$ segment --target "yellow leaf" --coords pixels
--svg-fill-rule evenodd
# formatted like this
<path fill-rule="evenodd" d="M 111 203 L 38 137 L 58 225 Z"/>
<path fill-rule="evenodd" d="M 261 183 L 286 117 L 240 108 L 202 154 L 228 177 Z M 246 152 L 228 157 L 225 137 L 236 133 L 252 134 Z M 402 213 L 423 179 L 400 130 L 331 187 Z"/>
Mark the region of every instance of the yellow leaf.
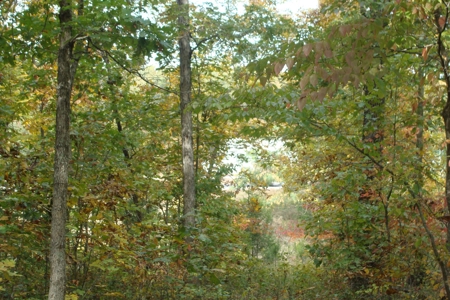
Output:
<path fill-rule="evenodd" d="M 68 207 L 73 207 L 77 205 L 78 203 L 78 199 L 75 197 L 70 197 L 67 202 Z"/>
<path fill-rule="evenodd" d="M 263 76 L 260 78 L 260 82 L 261 86 L 265 87 L 263 86 L 265 86 L 267 82 L 267 78 Z"/>

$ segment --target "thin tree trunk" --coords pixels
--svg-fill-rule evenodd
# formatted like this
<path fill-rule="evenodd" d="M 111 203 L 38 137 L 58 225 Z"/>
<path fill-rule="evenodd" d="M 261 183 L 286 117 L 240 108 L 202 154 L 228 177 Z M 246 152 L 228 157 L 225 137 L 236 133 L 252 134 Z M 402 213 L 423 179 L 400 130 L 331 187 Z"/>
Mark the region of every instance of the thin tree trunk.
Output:
<path fill-rule="evenodd" d="M 418 202 L 417 207 L 422 224 L 430 240 L 430 241 L 435 258 L 440 268 L 443 282 L 446 293 L 446 298 L 450 300 L 450 288 L 448 282 L 448 278 L 447 269 L 445 264 L 440 255 L 435 241 L 434 236 L 428 227 L 422 211 L 421 204 L 419 203 Z"/>
<path fill-rule="evenodd" d="M 445 202 L 447 209 L 447 214 L 449 214 L 450 204 L 450 143 L 448 142 L 450 139 L 450 73 L 448 68 L 449 60 L 447 54 L 447 50 L 444 44 L 442 34 L 448 29 L 448 25 L 441 26 L 440 21 L 441 17 L 445 18 L 443 24 L 448 24 L 449 11 L 448 7 L 444 13 L 443 13 L 440 8 L 434 12 L 435 24 L 437 31 L 437 50 L 439 62 L 443 73 L 446 86 L 447 101 L 441 113 L 444 122 L 445 134 L 447 143 L 446 160 L 445 192 Z M 447 237 L 446 246 L 448 251 L 450 251 L 450 225 L 447 221 L 446 225 L 447 229 Z M 446 296 L 450 299 L 450 293 Z"/>
<path fill-rule="evenodd" d="M 72 84 L 71 61 L 71 56 L 73 45 L 71 41 L 72 35 L 72 28 L 68 24 L 72 19 L 72 12 L 70 6 L 70 2 L 66 0 L 61 0 L 59 17 L 61 29 L 58 57 L 57 94 L 56 129 L 54 173 L 52 208 L 51 236 L 50 249 L 50 283 L 48 300 L 64 300 L 65 296 L 66 275 L 65 272 L 66 265 L 65 242 L 67 210 L 68 186 L 68 174 L 70 154 L 70 104 Z"/>
<path fill-rule="evenodd" d="M 362 142 L 368 145 L 371 145 L 371 155 L 378 161 L 380 161 L 382 157 L 382 152 L 381 143 L 383 140 L 383 113 L 385 100 L 369 93 L 367 86 L 364 86 L 364 95 L 367 102 L 364 110 L 363 119 Z M 367 186 L 363 188 L 361 195 L 360 200 L 370 200 L 375 193 L 371 187 L 379 166 L 374 165 L 365 172 L 368 180 Z"/>
<path fill-rule="evenodd" d="M 418 79 L 419 83 L 418 87 L 418 91 L 417 108 L 416 113 L 418 120 L 417 119 L 416 138 L 417 157 L 418 163 L 418 167 L 416 167 L 417 172 L 417 176 L 416 183 L 419 188 L 417 198 L 421 199 L 423 195 L 422 192 L 424 182 L 423 173 L 423 153 L 424 141 L 423 137 L 424 129 L 424 85 L 423 81 L 425 80 L 422 68 L 419 66 L 418 75 Z"/>
<path fill-rule="evenodd" d="M 450 136 L 450 76 L 448 66 L 449 61 L 447 55 L 447 51 L 444 44 L 442 34 L 447 30 L 448 26 L 449 9 L 448 6 L 443 14 L 440 8 L 434 11 L 434 19 L 437 32 L 437 41 L 436 39 L 438 59 L 444 76 L 446 87 L 447 100 L 441 114 L 444 122 L 445 134 L 447 143 L 446 160 L 445 193 L 446 214 L 449 215 L 450 193 L 450 143 L 448 143 Z M 422 223 L 430 239 L 430 240 L 435 258 L 438 263 L 441 270 L 442 277 L 445 290 L 446 293 L 445 298 L 450 300 L 450 287 L 448 284 L 448 272 L 446 264 L 442 260 L 434 241 L 434 236 L 428 228 L 419 203 L 417 205 Z M 423 88 L 419 87 L 419 95 L 422 99 L 419 99 L 418 114 L 422 114 L 422 118 L 419 121 L 420 130 L 417 135 L 417 140 L 416 144 L 420 152 L 423 149 Z M 445 222 L 447 233 L 446 247 L 449 252 L 450 250 L 450 222 Z M 445 18 L 443 27 L 440 21 L 442 16 Z M 419 188 L 419 198 L 421 195 L 421 191 Z"/>
<path fill-rule="evenodd" d="M 192 113 L 189 106 L 191 99 L 191 54 L 189 24 L 189 0 L 176 0 L 179 6 L 180 12 L 178 20 L 180 28 L 180 36 L 179 40 L 180 54 L 180 104 L 181 116 L 182 138 L 183 183 L 183 197 L 184 201 L 183 220 L 183 224 L 186 229 L 194 227 L 195 223 L 195 177 L 194 166 L 193 143 L 193 134 Z"/>
<path fill-rule="evenodd" d="M 448 284 L 448 271 L 447 267 L 442 259 L 441 255 L 437 247 L 433 233 L 429 229 L 424 216 L 421 206 L 421 202 L 423 195 L 422 191 L 424 183 L 423 174 L 423 162 L 422 155 L 424 144 L 423 136 L 424 128 L 424 87 L 422 81 L 424 78 L 422 68 L 419 68 L 419 78 L 418 101 L 418 105 L 416 113 L 418 117 L 417 128 L 416 141 L 416 145 L 418 152 L 417 154 L 419 166 L 418 169 L 416 183 L 418 185 L 417 204 L 416 204 L 422 224 L 429 238 L 435 258 L 440 268 L 443 282 L 446 293 L 446 298 L 449 299 L 450 293 L 450 288 Z"/>
<path fill-rule="evenodd" d="M 450 142 L 449 144 L 450 136 L 450 86 L 448 86 L 447 89 L 448 90 L 447 95 L 447 102 L 442 112 L 442 116 L 444 121 L 445 127 L 445 134 L 447 143 L 446 144 L 446 166 L 445 189 L 445 199 L 446 211 L 447 215 L 450 215 L 450 157 Z M 446 222 L 445 224 L 447 228 L 447 233 L 446 246 L 448 251 L 450 251 L 450 223 Z M 450 300 L 450 294 L 449 297 Z"/>

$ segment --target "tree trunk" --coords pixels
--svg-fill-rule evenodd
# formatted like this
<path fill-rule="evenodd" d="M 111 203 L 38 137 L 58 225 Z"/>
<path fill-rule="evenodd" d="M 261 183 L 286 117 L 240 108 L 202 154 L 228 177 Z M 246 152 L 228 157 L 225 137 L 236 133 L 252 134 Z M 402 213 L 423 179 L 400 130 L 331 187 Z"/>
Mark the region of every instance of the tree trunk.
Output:
<path fill-rule="evenodd" d="M 439 7 L 434 13 L 435 24 L 437 31 L 437 50 L 439 62 L 443 73 L 446 86 L 446 92 L 447 100 L 441 114 L 443 118 L 445 131 L 446 143 L 446 166 L 445 189 L 445 202 L 447 209 L 446 214 L 450 215 L 450 142 L 449 144 L 450 136 L 450 84 L 449 59 L 447 54 L 447 50 L 443 41 L 443 34 L 448 28 L 448 26 L 441 26 L 440 21 L 443 16 L 445 19 L 443 24 L 447 24 L 449 15 L 447 10 L 444 14 Z M 447 235 L 446 247 L 449 252 L 450 250 L 450 223 L 446 221 Z M 450 299 L 450 290 L 447 294 L 448 299 Z"/>
<path fill-rule="evenodd" d="M 444 120 L 445 128 L 446 142 L 447 140 L 446 147 L 447 148 L 446 155 L 446 169 L 445 192 L 445 203 L 447 207 L 447 215 L 449 214 L 450 194 L 450 143 L 448 142 L 450 139 L 450 84 L 448 79 L 448 75 L 446 73 L 447 81 L 447 101 L 445 106 L 442 112 L 442 116 Z M 450 288 L 448 284 L 448 278 L 446 265 L 438 260 L 438 262 L 441 268 L 444 285 L 446 292 L 446 298 L 450 300 Z M 447 250 L 450 250 L 450 223 L 446 221 L 447 237 L 446 244 Z"/>
<path fill-rule="evenodd" d="M 72 19 L 72 13 L 69 2 L 65 0 L 61 0 L 59 17 L 61 29 L 60 38 L 60 44 L 58 54 L 57 97 L 56 128 L 53 195 L 52 204 L 51 238 L 50 247 L 50 283 L 48 300 L 64 300 L 65 296 L 66 274 L 65 253 L 66 215 L 68 192 L 68 173 L 70 154 L 70 104 L 72 84 L 71 69 L 71 54 L 74 44 L 70 41 L 72 36 L 72 28 L 68 24 Z"/>
<path fill-rule="evenodd" d="M 446 291 L 446 298 L 450 300 L 450 288 L 448 284 L 448 272 L 447 267 L 440 254 L 435 241 L 434 235 L 430 230 L 425 219 L 422 209 L 423 185 L 424 185 L 423 170 L 423 158 L 422 160 L 424 141 L 423 137 L 424 127 L 424 87 L 422 81 L 425 78 L 421 67 L 418 72 L 419 76 L 418 105 L 416 113 L 418 117 L 417 128 L 416 143 L 418 163 L 416 183 L 418 187 L 418 192 L 416 196 L 417 200 L 416 206 L 418 210 L 422 225 L 424 228 L 429 238 L 434 256 L 440 268 L 445 291 Z M 424 270 L 418 269 L 414 271 L 419 272 Z M 446 187 L 448 186 L 448 177 L 447 178 Z M 447 163 L 447 177 L 448 173 L 448 165 Z M 445 115 L 443 112 L 444 119 L 445 121 Z M 447 126 L 446 128 L 446 134 L 447 132 Z"/>
<path fill-rule="evenodd" d="M 442 112 L 442 116 L 444 121 L 445 126 L 446 148 L 446 167 L 445 188 L 445 195 L 446 215 L 450 215 L 449 210 L 450 212 L 450 142 L 449 144 L 450 138 L 450 86 L 448 86 L 447 98 L 447 102 Z M 446 248 L 450 251 L 450 223 L 446 222 L 447 232 Z"/>
<path fill-rule="evenodd" d="M 183 182 L 183 196 L 184 202 L 183 219 L 183 224 L 186 229 L 192 228 L 195 224 L 195 177 L 194 166 L 193 143 L 193 134 L 192 113 L 189 106 L 191 99 L 191 54 L 189 24 L 189 0 L 176 0 L 179 6 L 180 12 L 178 20 L 180 28 L 180 36 L 179 40 L 180 54 L 180 103 L 181 117 L 182 139 Z"/>

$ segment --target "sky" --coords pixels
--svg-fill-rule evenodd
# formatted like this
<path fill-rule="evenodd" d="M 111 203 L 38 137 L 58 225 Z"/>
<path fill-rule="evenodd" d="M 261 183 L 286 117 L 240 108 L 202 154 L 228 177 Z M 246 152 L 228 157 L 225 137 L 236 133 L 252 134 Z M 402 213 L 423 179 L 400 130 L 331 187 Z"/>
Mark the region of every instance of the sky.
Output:
<path fill-rule="evenodd" d="M 277 6 L 280 12 L 285 13 L 296 13 L 298 10 L 303 9 L 301 10 L 313 9 L 318 8 L 318 0 L 278 0 L 279 4 Z M 190 2 L 194 4 L 200 4 L 208 2 L 215 3 L 217 4 L 217 1 L 209 0 L 191 0 Z M 218 6 L 220 7 L 220 3 Z"/>
<path fill-rule="evenodd" d="M 300 9 L 311 9 L 318 8 L 318 0 L 286 0 L 285 3 L 281 4 L 278 5 L 278 9 L 282 12 L 295 12 L 299 10 Z"/>

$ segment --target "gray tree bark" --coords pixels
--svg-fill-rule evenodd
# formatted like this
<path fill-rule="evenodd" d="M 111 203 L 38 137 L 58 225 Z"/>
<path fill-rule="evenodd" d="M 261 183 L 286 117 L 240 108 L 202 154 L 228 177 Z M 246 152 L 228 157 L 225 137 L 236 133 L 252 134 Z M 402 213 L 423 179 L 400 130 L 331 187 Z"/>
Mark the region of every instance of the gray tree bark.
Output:
<path fill-rule="evenodd" d="M 51 236 L 50 249 L 50 283 L 48 300 L 64 300 L 65 296 L 66 276 L 65 268 L 66 268 L 65 242 L 66 230 L 68 187 L 69 166 L 70 152 L 70 103 L 73 77 L 74 72 L 71 72 L 71 54 L 73 49 L 72 36 L 72 29 L 69 23 L 72 19 L 71 1 L 64 0 L 59 1 L 60 9 L 59 15 L 61 31 L 59 40 L 57 86 L 56 136 L 55 145 L 54 175 L 52 208 Z"/>
<path fill-rule="evenodd" d="M 180 51 L 180 101 L 182 136 L 182 149 L 183 171 L 183 197 L 184 201 L 183 220 L 183 224 L 186 230 L 195 226 L 195 206 L 196 202 L 195 187 L 194 157 L 193 150 L 193 132 L 192 113 L 189 106 L 191 99 L 191 55 L 189 21 L 189 0 L 177 0 L 180 11 L 178 21 L 180 29 L 179 43 Z"/>

